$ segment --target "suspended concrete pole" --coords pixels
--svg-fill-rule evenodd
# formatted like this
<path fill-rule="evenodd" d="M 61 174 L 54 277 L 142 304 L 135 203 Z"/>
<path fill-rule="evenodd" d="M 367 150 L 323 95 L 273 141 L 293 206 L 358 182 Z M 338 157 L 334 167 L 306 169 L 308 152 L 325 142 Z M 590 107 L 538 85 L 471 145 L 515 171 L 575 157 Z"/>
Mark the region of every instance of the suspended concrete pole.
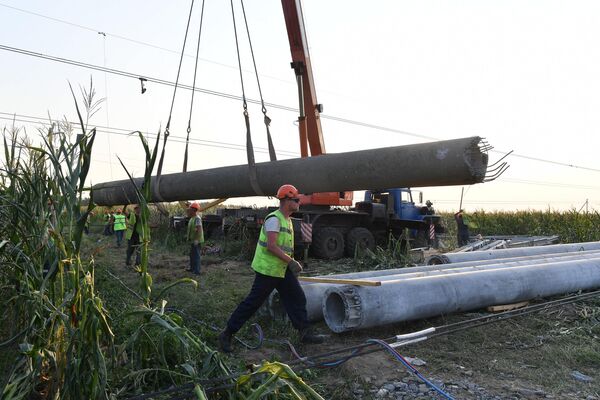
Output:
<path fill-rule="evenodd" d="M 590 242 L 552 245 L 505 249 L 454 253 L 447 253 L 440 255 L 431 256 L 426 262 L 431 265 L 439 264 L 463 262 L 480 260 L 495 259 L 499 259 L 513 257 L 528 256 L 545 254 L 558 253 L 575 252 L 591 250 L 600 250 L 600 241 L 596 242 Z"/>
<path fill-rule="evenodd" d="M 317 156 L 260 163 L 255 164 L 258 186 L 262 193 L 257 193 L 251 184 L 248 165 L 242 165 L 163 175 L 158 179 L 153 176 L 151 184 L 153 202 L 165 202 L 193 199 L 228 198 L 261 195 L 274 195 L 279 187 L 285 183 L 293 184 L 303 193 L 327 192 L 404 187 L 443 186 L 482 183 L 486 177 L 488 158 L 486 151 L 490 147 L 478 136 L 451 140 Z M 130 180 L 122 180 L 93 185 L 92 190 L 94 202 L 100 205 L 128 204 L 137 202 L 136 192 Z M 136 185 L 142 185 L 143 178 L 135 178 Z"/>
<path fill-rule="evenodd" d="M 477 271 L 382 282 L 380 287 L 354 286 L 338 286 L 329 288 L 325 294 L 322 306 L 326 323 L 332 331 L 339 332 L 376 326 L 480 308 L 492 305 L 513 303 L 526 300 L 600 287 L 600 257 L 587 259 L 557 262 L 553 263 Z"/>

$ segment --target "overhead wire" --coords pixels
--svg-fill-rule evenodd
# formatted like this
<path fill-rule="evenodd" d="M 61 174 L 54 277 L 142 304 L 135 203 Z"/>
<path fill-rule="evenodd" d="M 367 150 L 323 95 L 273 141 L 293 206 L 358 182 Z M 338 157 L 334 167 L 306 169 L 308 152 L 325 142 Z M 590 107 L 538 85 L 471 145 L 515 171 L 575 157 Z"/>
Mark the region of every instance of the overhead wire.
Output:
<path fill-rule="evenodd" d="M 578 185 L 565 183 L 553 182 L 547 182 L 531 180 L 521 180 L 508 178 L 502 180 L 501 183 L 512 183 L 555 187 L 588 190 L 600 190 L 599 186 Z M 19 114 L 4 112 L 0 111 L 0 120 L 13 121 L 25 123 L 48 125 L 49 121 L 48 117 L 41 117 Z M 246 146 L 228 142 L 194 139 L 190 139 L 190 144 L 196 146 L 200 146 L 240 151 L 246 151 Z M 532 204 L 532 203 L 545 204 L 549 202 L 546 200 L 470 200 L 469 203 L 494 204 Z M 118 128 L 99 125 L 95 125 L 97 132 L 112 135 L 131 137 L 130 133 L 134 131 L 133 129 Z M 298 157 L 300 153 L 289 150 L 278 150 L 279 154 L 292 157 Z M 171 134 L 171 141 L 178 143 L 185 143 L 185 137 Z M 254 147 L 255 151 L 260 153 L 269 154 L 269 149 L 261 147 Z M 454 203 L 455 200 L 438 199 L 437 203 Z M 150 138 L 155 138 L 156 134 L 149 132 L 142 132 Z M 565 201 L 552 200 L 552 203 L 572 203 L 572 201 L 565 200 Z M 74 121 L 66 121 L 76 127 L 78 123 Z"/>
<path fill-rule="evenodd" d="M 0 44 L 0 50 L 2 50 L 43 59 L 98 71 L 105 71 L 109 73 L 138 80 L 143 78 L 150 82 L 173 87 L 175 83 L 163 79 L 151 77 L 111 68 L 105 68 L 95 65 L 27 50 Z M 440 140 L 438 138 L 374 124 L 325 114 L 321 114 L 320 118 L 387 132 L 429 140 Z M 522 158 L 544 163 L 594 172 L 600 172 L 600 169 L 587 167 L 574 164 L 523 155 L 512 152 L 511 157 Z M 193 88 L 189 85 L 179 84 L 179 88 L 189 90 L 194 90 L 208 95 L 212 95 L 239 101 L 243 98 L 229 93 L 200 88 Z M 297 113 L 299 109 L 292 107 L 273 103 L 265 102 L 265 105 L 271 108 Z M 261 101 L 250 98 L 246 98 L 246 102 L 260 105 Z M 490 151 L 501 155 L 507 152 L 494 149 Z"/>
<path fill-rule="evenodd" d="M 43 14 L 1 3 L 0 2 L 0 7 L 4 7 L 16 11 L 32 15 L 55 22 L 60 23 L 85 30 L 92 32 L 101 32 L 110 37 L 111 37 L 138 45 L 163 51 L 179 55 L 181 51 L 159 46 L 154 44 L 139 40 L 108 32 L 106 30 L 102 30 L 57 18 Z M 237 70 L 236 66 L 231 65 L 200 57 L 202 61 L 223 67 Z M 287 80 L 282 79 L 272 76 L 263 74 L 261 75 L 267 77 L 270 79 L 285 83 L 292 85 L 292 83 Z M 194 58 L 194 56 L 190 54 L 185 54 L 186 57 Z"/>
<path fill-rule="evenodd" d="M 15 121 L 25 123 L 41 124 L 45 126 L 49 125 L 48 118 L 38 117 L 2 112 L 0 112 L 0 120 Z M 245 151 L 245 146 L 233 143 L 218 141 L 195 139 L 190 139 L 190 144 L 194 145 L 242 151 Z M 95 125 L 97 132 L 128 137 L 131 137 L 131 133 L 135 130 L 122 128 L 108 127 L 99 125 Z M 279 150 L 280 154 L 286 155 L 292 157 L 300 156 L 298 152 L 283 150 Z M 185 143 L 185 137 L 175 135 L 171 135 L 171 141 L 181 143 Z M 261 147 L 255 147 L 255 151 L 268 154 L 268 149 Z M 151 138 L 155 138 L 157 134 L 150 132 L 142 132 L 147 136 Z M 72 121 L 65 121 L 77 128 L 78 122 Z M 12 118 L 16 116 L 20 118 Z"/>

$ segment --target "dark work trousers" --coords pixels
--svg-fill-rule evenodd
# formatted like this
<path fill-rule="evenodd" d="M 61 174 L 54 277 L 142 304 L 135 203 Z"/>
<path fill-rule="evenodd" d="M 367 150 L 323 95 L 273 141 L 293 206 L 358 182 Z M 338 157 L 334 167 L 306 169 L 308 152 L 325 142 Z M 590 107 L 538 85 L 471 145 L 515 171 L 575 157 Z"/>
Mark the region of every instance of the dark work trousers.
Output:
<path fill-rule="evenodd" d="M 192 243 L 190 248 L 190 252 L 189 256 L 190 260 L 190 269 L 192 273 L 196 274 L 200 274 L 201 260 L 201 244 L 195 245 Z"/>
<path fill-rule="evenodd" d="M 459 228 L 457 237 L 458 241 L 458 245 L 461 247 L 467 245 L 469 242 L 469 233 L 468 228 Z"/>
<path fill-rule="evenodd" d="M 136 257 L 136 265 L 140 265 L 141 262 L 140 257 L 140 247 L 139 234 L 135 230 L 132 234 L 131 240 L 130 238 L 127 243 L 126 260 L 126 265 L 131 265 L 131 257 L 135 251 Z"/>
<path fill-rule="evenodd" d="M 250 317 L 258 310 L 274 289 L 277 289 L 286 311 L 294 327 L 300 331 L 308 328 L 306 305 L 306 298 L 297 278 L 289 269 L 286 269 L 286 273 L 284 278 L 272 277 L 255 272 L 255 279 L 251 290 L 247 297 L 241 302 L 232 314 L 227 324 L 229 331 L 233 333 L 237 332 Z"/>
<path fill-rule="evenodd" d="M 123 230 L 117 230 L 115 231 L 117 247 L 120 247 L 123 240 L 124 235 L 125 231 Z"/>

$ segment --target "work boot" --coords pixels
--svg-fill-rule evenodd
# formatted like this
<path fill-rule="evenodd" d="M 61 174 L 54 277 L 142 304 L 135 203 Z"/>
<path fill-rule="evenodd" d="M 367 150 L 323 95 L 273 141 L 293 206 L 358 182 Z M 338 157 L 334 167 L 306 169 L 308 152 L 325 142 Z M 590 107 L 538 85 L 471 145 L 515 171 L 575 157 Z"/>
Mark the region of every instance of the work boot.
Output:
<path fill-rule="evenodd" d="M 231 343 L 233 335 L 227 328 L 221 332 L 218 337 L 219 345 L 220 348 L 222 352 L 227 353 L 231 353 L 232 351 L 232 343 Z"/>
<path fill-rule="evenodd" d="M 316 334 L 313 330 L 309 329 L 305 329 L 301 331 L 300 332 L 300 342 L 306 344 L 320 344 L 324 342 L 325 340 L 325 336 L 320 334 Z"/>

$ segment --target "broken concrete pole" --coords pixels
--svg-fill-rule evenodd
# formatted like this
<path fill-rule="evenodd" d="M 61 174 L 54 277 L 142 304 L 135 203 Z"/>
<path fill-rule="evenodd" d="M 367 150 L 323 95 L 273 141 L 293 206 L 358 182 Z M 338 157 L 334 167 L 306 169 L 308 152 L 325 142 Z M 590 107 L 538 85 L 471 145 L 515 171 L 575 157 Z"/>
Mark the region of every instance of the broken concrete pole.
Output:
<path fill-rule="evenodd" d="M 281 185 L 287 183 L 293 184 L 303 193 L 346 191 L 370 189 L 385 189 L 399 187 L 446 186 L 481 183 L 486 175 L 488 156 L 480 137 L 467 138 L 333 154 L 260 163 L 256 164 L 257 182 L 260 192 L 255 191 L 251 183 L 248 164 L 196 171 L 162 175 L 159 180 L 152 178 L 152 202 L 158 202 L 196 199 L 229 198 L 262 195 L 274 195 Z M 94 202 L 99 205 L 131 204 L 137 202 L 136 192 L 130 180 L 121 180 L 94 185 L 92 189 Z M 143 179 L 135 178 L 136 184 L 141 186 Z"/>

